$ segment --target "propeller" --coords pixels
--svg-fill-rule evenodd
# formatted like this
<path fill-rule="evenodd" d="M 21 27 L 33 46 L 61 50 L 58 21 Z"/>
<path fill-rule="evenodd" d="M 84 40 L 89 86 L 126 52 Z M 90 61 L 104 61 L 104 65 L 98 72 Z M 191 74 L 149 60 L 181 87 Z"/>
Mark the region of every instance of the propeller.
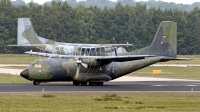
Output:
<path fill-rule="evenodd" d="M 81 60 L 77 60 L 76 62 L 78 65 L 79 66 L 80 65 L 87 69 L 88 67 L 88 65 L 84 63 L 83 64 Z"/>
<path fill-rule="evenodd" d="M 84 63 L 79 59 L 77 59 L 76 62 L 78 64 L 76 72 L 76 74 L 75 78 L 78 78 L 79 76 L 80 69 L 80 65 L 85 68 L 87 69 L 88 67 L 88 65 Z"/>

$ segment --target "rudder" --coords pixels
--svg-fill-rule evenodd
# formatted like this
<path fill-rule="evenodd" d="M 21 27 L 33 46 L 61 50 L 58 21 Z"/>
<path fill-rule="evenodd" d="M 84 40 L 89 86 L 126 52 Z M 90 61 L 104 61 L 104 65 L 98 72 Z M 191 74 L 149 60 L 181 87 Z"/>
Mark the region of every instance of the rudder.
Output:
<path fill-rule="evenodd" d="M 26 45 L 37 44 L 41 44 L 40 40 L 39 42 L 37 36 L 37 35 L 34 30 L 32 26 L 32 24 L 30 20 L 30 18 L 18 18 L 18 28 L 17 41 L 17 45 Z"/>
<path fill-rule="evenodd" d="M 177 23 L 172 21 L 162 21 L 160 24 L 153 41 L 150 46 L 134 51 L 130 54 L 137 55 L 154 55 L 161 56 L 174 57 L 174 59 L 177 55 Z"/>
<path fill-rule="evenodd" d="M 18 18 L 18 28 L 17 41 L 17 45 L 20 46 L 24 46 L 38 44 L 55 44 L 56 42 L 42 37 L 38 36 L 35 32 L 32 25 L 30 18 Z"/>
<path fill-rule="evenodd" d="M 149 54 L 163 56 L 176 57 L 177 53 L 177 24 L 176 22 L 168 21 L 164 21 L 162 22 L 161 22 L 156 34 L 152 43 L 149 47 L 150 52 L 152 52 Z"/>

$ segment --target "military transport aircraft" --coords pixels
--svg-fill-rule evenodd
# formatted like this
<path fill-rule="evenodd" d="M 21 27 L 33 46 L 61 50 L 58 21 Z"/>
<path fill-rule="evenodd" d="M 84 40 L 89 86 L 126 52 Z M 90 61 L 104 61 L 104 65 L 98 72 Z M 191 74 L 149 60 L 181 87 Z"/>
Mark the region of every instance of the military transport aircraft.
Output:
<path fill-rule="evenodd" d="M 26 79 L 33 81 L 33 85 L 38 85 L 42 82 L 65 81 L 73 81 L 73 85 L 87 85 L 89 82 L 89 85 L 103 85 L 104 82 L 112 80 L 128 74 L 130 73 L 158 62 L 163 62 L 173 60 L 182 60 L 181 58 L 177 58 L 177 23 L 170 21 L 162 21 L 157 31 L 153 41 L 151 45 L 134 51 L 122 54 L 119 56 L 93 56 L 73 55 L 75 56 L 61 55 L 57 54 L 53 55 L 48 53 L 44 54 L 49 58 L 37 60 L 31 63 L 29 67 L 22 71 L 20 75 Z M 39 52 L 32 52 L 32 54 L 41 55 L 45 55 Z"/>
<path fill-rule="evenodd" d="M 117 50 L 120 46 L 121 52 L 123 49 L 121 47 L 134 46 L 131 44 L 91 44 L 86 44 L 72 43 L 68 43 L 58 42 L 41 37 L 36 34 L 31 23 L 30 18 L 18 18 L 18 28 L 17 41 L 17 45 L 7 45 L 10 46 L 27 47 L 32 48 L 36 48 L 45 51 L 49 53 L 67 55 L 73 55 L 75 51 L 77 55 L 78 52 L 80 56 L 81 55 L 112 55 L 109 53 L 114 52 L 116 52 L 113 54 L 117 55 Z M 25 52 L 28 54 L 29 54 L 29 52 Z M 94 53 L 91 53 L 92 52 Z M 100 53 L 102 54 L 99 54 Z"/>

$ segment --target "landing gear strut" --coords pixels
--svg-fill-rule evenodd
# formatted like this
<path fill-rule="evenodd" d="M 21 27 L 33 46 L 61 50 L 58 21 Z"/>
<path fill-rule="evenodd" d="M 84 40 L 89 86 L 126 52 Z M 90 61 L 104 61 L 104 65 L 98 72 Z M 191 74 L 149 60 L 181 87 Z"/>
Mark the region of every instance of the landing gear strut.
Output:
<path fill-rule="evenodd" d="M 40 81 L 33 81 L 33 85 L 39 85 L 40 83 Z"/>

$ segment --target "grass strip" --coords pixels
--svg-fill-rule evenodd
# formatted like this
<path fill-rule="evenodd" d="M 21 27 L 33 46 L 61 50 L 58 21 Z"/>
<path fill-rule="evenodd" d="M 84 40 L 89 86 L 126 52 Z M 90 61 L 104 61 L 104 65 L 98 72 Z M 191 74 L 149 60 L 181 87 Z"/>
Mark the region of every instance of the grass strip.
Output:
<path fill-rule="evenodd" d="M 32 55 L 31 57 L 31 55 L 23 54 L 0 54 L 0 64 L 30 64 L 31 62 L 39 59 L 43 59 L 45 57 L 40 56 L 36 56 Z"/>
<path fill-rule="evenodd" d="M 18 75 L 13 75 L 0 73 L 0 83 L 24 83 L 31 82 L 27 80 Z"/>
<path fill-rule="evenodd" d="M 48 93 L 43 92 L 39 93 L 0 93 L 0 111 L 6 111 L 11 112 L 15 111 L 36 112 L 52 112 L 56 111 L 63 112 L 95 112 L 123 112 L 121 111 L 128 112 L 139 111 L 143 112 L 145 111 L 158 112 L 156 111 L 163 112 L 190 112 L 188 111 L 196 112 L 200 111 L 199 104 L 200 106 L 200 94 L 191 92 L 185 93 L 179 92 L 181 93 L 144 93 L 140 92 L 124 93 L 123 92 L 117 93 L 106 93 L 100 92 L 102 93 L 89 92 L 83 93 L 85 92 L 53 93 Z M 46 93 L 48 97 L 43 97 Z M 101 100 L 95 100 L 97 99 L 103 99 Z M 120 98 L 120 100 L 117 99 Z"/>

